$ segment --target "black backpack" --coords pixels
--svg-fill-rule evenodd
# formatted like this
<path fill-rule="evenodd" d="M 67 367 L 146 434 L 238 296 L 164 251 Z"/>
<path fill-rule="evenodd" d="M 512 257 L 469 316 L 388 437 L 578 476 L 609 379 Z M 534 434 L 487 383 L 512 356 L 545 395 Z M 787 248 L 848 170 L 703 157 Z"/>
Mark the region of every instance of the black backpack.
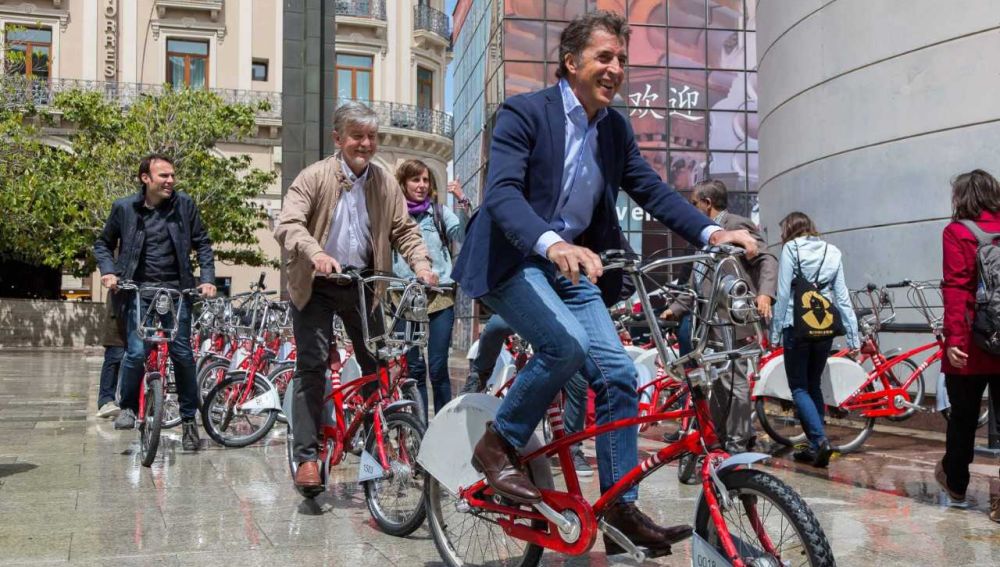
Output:
<path fill-rule="evenodd" d="M 989 354 L 1000 355 L 1000 248 L 995 241 L 1000 238 L 1000 233 L 987 233 L 980 228 L 972 221 L 963 219 L 962 224 L 971 231 L 978 241 L 978 246 L 976 255 L 978 283 L 972 325 L 972 337 L 976 345 Z"/>
<path fill-rule="evenodd" d="M 431 213 L 434 225 L 442 242 L 444 249 L 447 250 L 449 255 L 454 257 L 454 253 L 451 247 L 451 243 L 444 221 L 444 217 L 441 204 L 435 201 L 431 206 Z"/>
<path fill-rule="evenodd" d="M 814 279 L 810 280 L 803 276 L 798 246 L 795 247 L 796 259 L 796 267 L 792 285 L 793 315 L 793 333 L 797 341 L 815 342 L 843 335 L 845 331 L 839 310 L 819 291 L 829 286 L 831 281 L 820 285 L 819 278 L 828 248 L 826 244 L 823 255 Z"/>

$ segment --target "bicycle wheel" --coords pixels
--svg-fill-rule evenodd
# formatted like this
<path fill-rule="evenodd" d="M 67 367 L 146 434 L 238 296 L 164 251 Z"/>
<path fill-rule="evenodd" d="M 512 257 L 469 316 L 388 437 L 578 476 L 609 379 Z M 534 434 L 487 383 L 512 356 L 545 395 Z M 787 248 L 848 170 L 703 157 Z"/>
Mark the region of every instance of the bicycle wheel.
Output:
<path fill-rule="evenodd" d="M 149 468 L 155 459 L 159 443 L 163 417 L 163 386 L 160 374 L 154 372 L 146 375 L 143 382 L 145 387 L 144 400 L 144 419 L 138 423 L 140 447 L 140 462 L 144 466 Z"/>
<path fill-rule="evenodd" d="M 180 412 L 175 376 L 172 373 L 168 374 L 164 390 L 163 421 L 162 428 L 173 428 L 180 424 L 182 420 Z"/>
<path fill-rule="evenodd" d="M 411 409 L 411 414 L 413 415 L 425 426 L 427 425 L 422 413 L 423 399 L 415 383 L 410 383 L 402 389 L 402 394 L 404 399 L 413 401 L 416 403 L 416 407 Z"/>
<path fill-rule="evenodd" d="M 284 400 L 285 393 L 291 385 L 291 382 L 294 376 L 295 367 L 295 363 L 284 363 L 273 368 L 268 375 L 268 380 L 277 390 L 279 395 L 279 399 Z M 288 423 L 287 417 L 283 411 L 278 413 L 277 420 L 282 423 Z"/>
<path fill-rule="evenodd" d="M 916 377 L 911 387 L 915 388 L 911 395 L 911 402 L 919 406 L 922 405 L 925 392 L 924 376 L 922 371 L 918 372 L 918 366 L 912 359 L 903 359 L 897 363 L 885 373 L 890 385 L 895 388 L 899 387 L 916 372 Z M 889 420 L 897 422 L 904 421 L 913 415 L 917 411 L 913 407 L 899 415 L 887 417 Z M 882 389 L 880 380 L 877 379 L 872 383 L 876 390 Z"/>
<path fill-rule="evenodd" d="M 206 396 L 201 409 L 202 423 L 209 436 L 218 443 L 227 447 L 244 447 L 260 440 L 271 430 L 277 418 L 278 410 L 268 409 L 243 410 L 237 402 L 243 395 L 246 384 L 246 375 L 241 373 L 229 376 L 210 390 Z M 253 390 L 247 398 L 251 399 L 268 394 L 273 387 L 262 377 L 258 377 L 253 382 Z"/>
<path fill-rule="evenodd" d="M 497 521 L 505 516 L 494 513 L 469 508 L 430 475 L 425 476 L 425 494 L 428 522 L 437 550 L 448 567 L 461 567 L 467 565 L 494 565 L 500 567 L 535 567 L 539 562 L 543 551 L 542 547 L 509 537 Z M 544 528 L 545 522 L 535 521 L 533 527 Z"/>
<path fill-rule="evenodd" d="M 836 564 L 830 545 L 821 526 L 808 506 L 793 489 L 778 479 L 760 470 L 749 469 L 728 470 L 719 474 L 733 504 L 729 509 L 720 509 L 722 518 L 740 557 L 746 565 L 832 567 Z M 704 495 L 701 496 L 696 513 L 695 532 L 726 557 Z"/>
<path fill-rule="evenodd" d="M 229 361 L 223 360 L 213 360 L 204 365 L 197 375 L 196 379 L 199 386 L 199 401 L 203 402 L 207 394 L 213 387 L 224 379 L 228 373 L 229 367 Z"/>
<path fill-rule="evenodd" d="M 790 447 L 802 442 L 806 439 L 796 412 L 795 404 L 791 401 L 761 396 L 756 399 L 754 408 L 756 415 L 766 433 L 776 442 Z"/>
<path fill-rule="evenodd" d="M 416 461 L 425 428 L 416 416 L 409 413 L 397 412 L 387 416 L 384 429 L 382 449 L 389 463 L 387 477 L 364 482 L 365 499 L 370 513 L 381 530 L 390 535 L 401 537 L 409 535 L 422 525 L 426 517 L 426 508 L 423 497 L 423 472 Z M 376 436 L 370 432 L 365 446 L 368 453 L 377 457 L 381 452 L 377 446 Z"/>

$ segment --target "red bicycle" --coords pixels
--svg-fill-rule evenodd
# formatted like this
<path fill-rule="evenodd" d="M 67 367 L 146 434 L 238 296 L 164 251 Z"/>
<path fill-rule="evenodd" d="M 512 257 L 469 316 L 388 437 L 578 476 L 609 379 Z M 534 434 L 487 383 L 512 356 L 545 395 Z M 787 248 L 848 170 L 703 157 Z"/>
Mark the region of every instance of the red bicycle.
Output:
<path fill-rule="evenodd" d="M 153 347 L 148 349 L 139 397 L 139 405 L 135 424 L 139 435 L 139 453 L 141 465 L 149 468 L 155 459 L 159 445 L 161 430 L 165 425 L 165 420 L 170 419 L 165 408 L 166 391 L 172 374 L 169 358 L 169 343 L 175 339 L 178 331 L 180 310 L 184 308 L 183 295 L 196 295 L 198 290 L 179 291 L 171 288 L 145 287 L 127 279 L 117 283 L 120 290 L 134 292 L 136 327 L 136 332 L 143 342 Z M 172 427 L 181 422 L 179 415 L 165 426 Z M 143 311 L 143 297 L 148 298 L 148 307 Z"/>
<path fill-rule="evenodd" d="M 327 489 L 331 468 L 341 463 L 349 451 L 361 457 L 358 481 L 363 484 L 367 506 L 377 525 L 386 533 L 397 536 L 409 535 L 422 524 L 426 516 L 426 509 L 422 495 L 423 473 L 416 461 L 425 427 L 418 415 L 419 401 L 404 398 L 404 392 L 416 383 L 408 377 L 405 354 L 413 346 L 424 347 L 427 337 L 427 292 L 445 292 L 442 288 L 427 286 L 419 282 L 380 274 L 364 277 L 353 270 L 340 274 L 331 274 L 330 279 L 346 279 L 359 289 L 359 308 L 363 314 L 369 312 L 366 289 L 376 289 L 380 283 L 392 285 L 398 294 L 386 294 L 375 306 L 375 316 L 387 321 L 387 331 L 379 334 L 370 329 L 366 318 L 361 318 L 365 345 L 380 363 L 376 373 L 342 382 L 345 361 L 334 344 L 330 350 L 330 388 L 325 400 L 326 411 L 319 432 L 319 461 L 322 486 L 318 489 L 295 488 L 306 498 L 314 498 Z M 290 388 L 285 395 L 283 406 L 288 419 L 287 459 L 291 476 L 295 477 L 298 468 L 293 425 L 294 391 Z M 392 301 L 391 296 L 396 298 L 391 314 L 386 318 L 385 306 Z M 370 383 L 378 387 L 366 397 L 362 393 Z"/>
<path fill-rule="evenodd" d="M 696 349 L 672 363 L 669 369 L 686 382 L 692 401 L 691 408 L 635 417 L 600 425 L 570 436 L 564 433 L 558 399 L 546 412 L 555 440 L 543 447 L 537 439 L 524 450 L 520 460 L 541 490 L 543 502 L 530 506 L 517 504 L 496 494 L 469 462 L 473 447 L 501 402 L 494 397 L 471 393 L 451 401 L 431 422 L 418 460 L 429 474 L 425 485 L 429 524 L 437 549 L 447 565 L 487 564 L 533 566 L 538 563 L 544 548 L 574 556 L 588 552 L 600 531 L 641 563 L 647 555 L 601 517 L 621 495 L 664 465 L 686 454 L 704 455 L 700 471 L 702 490 L 697 506 L 692 547 L 693 565 L 835 565 L 835 560 L 821 526 L 805 502 L 789 486 L 773 476 L 750 465 L 769 456 L 750 452 L 731 456 L 720 449 L 706 398 L 714 368 L 735 360 L 758 357 L 762 352 L 757 342 L 729 351 L 705 352 L 708 325 L 698 325 Z M 591 505 L 583 496 L 570 453 L 570 445 L 609 431 L 650 422 L 694 418 L 700 426 L 637 465 Z M 633 279 L 647 318 L 655 316 L 642 278 L 646 272 L 673 263 L 701 261 L 711 268 L 707 277 L 714 278 L 713 293 L 702 308 L 713 314 L 749 297 L 735 297 L 721 292 L 722 265 L 728 273 L 743 273 L 735 256 L 742 250 L 717 247 L 710 252 L 689 257 L 660 259 L 642 267 L 635 255 L 605 253 L 605 269 L 622 269 Z M 567 489 L 554 488 L 549 460 L 557 455 Z M 652 326 L 653 338 L 660 355 L 667 361 L 667 345 L 659 328 Z M 693 372 L 682 372 L 688 362 L 698 366 Z"/>

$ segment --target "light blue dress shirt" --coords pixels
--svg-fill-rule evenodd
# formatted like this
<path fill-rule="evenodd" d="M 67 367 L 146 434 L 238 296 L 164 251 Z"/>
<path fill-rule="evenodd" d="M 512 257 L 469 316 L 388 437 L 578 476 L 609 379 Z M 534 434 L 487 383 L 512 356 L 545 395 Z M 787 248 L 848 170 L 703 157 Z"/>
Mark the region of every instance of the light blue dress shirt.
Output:
<path fill-rule="evenodd" d="M 561 191 L 553 222 L 555 229 L 543 233 L 532 247 L 536 254 L 546 258 L 548 248 L 556 243 L 566 241 L 571 242 L 588 227 L 604 186 L 604 178 L 598 162 L 598 140 L 597 125 L 607 116 L 608 108 L 601 108 L 593 120 L 589 121 L 585 110 L 566 80 L 562 79 L 559 83 L 566 118 L 565 135 L 565 152 Z M 701 235 L 704 244 L 716 230 L 722 230 L 719 226 L 712 225 L 704 229 Z"/>

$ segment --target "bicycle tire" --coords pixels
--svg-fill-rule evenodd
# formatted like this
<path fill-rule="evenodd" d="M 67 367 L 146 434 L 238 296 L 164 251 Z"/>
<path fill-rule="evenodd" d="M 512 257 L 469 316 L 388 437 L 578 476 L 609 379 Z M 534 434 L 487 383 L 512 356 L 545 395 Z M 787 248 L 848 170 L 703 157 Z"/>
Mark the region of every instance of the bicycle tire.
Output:
<path fill-rule="evenodd" d="M 762 427 L 771 439 L 780 444 L 791 447 L 806 440 L 806 435 L 802 430 L 794 409 L 794 402 L 760 396 L 755 400 L 754 411 Z M 784 429 L 789 426 L 799 433 L 793 435 Z M 768 404 L 776 409 L 768 412 Z M 788 422 L 783 426 L 779 427 L 780 422 Z"/>
<path fill-rule="evenodd" d="M 696 485 L 702 483 L 697 474 L 699 467 L 700 460 L 696 454 L 688 453 L 681 457 L 678 463 L 678 471 L 677 473 L 679 482 L 686 485 Z"/>
<path fill-rule="evenodd" d="M 398 537 L 408 536 L 420 527 L 426 518 L 426 507 L 423 495 L 423 472 L 416 460 L 425 429 L 421 420 L 412 413 L 397 412 L 386 416 L 383 448 L 390 460 L 392 475 L 389 479 L 376 479 L 363 482 L 367 507 L 374 521 L 384 533 Z M 370 455 L 379 455 L 376 445 L 376 435 L 369 433 L 365 446 Z M 393 493 L 397 494 L 395 512 L 390 511 L 382 496 Z M 398 504 L 404 491 L 407 499 L 403 505 Z M 404 463 L 404 457 L 408 457 L 410 464 Z M 403 430 L 408 430 L 404 436 Z"/>
<path fill-rule="evenodd" d="M 427 510 L 427 520 L 436 548 L 447 567 L 463 567 L 467 565 L 476 565 L 497 564 L 506 567 L 536 567 L 539 563 L 544 549 L 540 546 L 508 537 L 496 522 L 485 518 L 486 514 L 479 514 L 471 512 L 459 512 L 456 507 L 455 496 L 430 475 L 426 475 L 424 491 Z M 460 516 L 455 522 L 461 521 L 463 528 L 471 518 L 474 522 L 471 536 L 484 543 L 473 546 L 466 546 L 463 553 L 461 545 L 456 545 L 447 533 L 451 525 L 451 519 L 456 513 Z M 498 546 L 494 546 L 494 552 L 510 551 L 512 546 L 524 546 L 520 553 L 512 553 L 508 561 L 498 557 L 491 560 L 486 558 L 485 543 L 496 543 L 497 539 L 504 542 L 503 550 Z M 465 556 L 480 551 L 482 556 L 477 560 Z M 535 521 L 532 527 L 541 528 L 545 527 L 545 522 Z M 484 532 L 492 537 L 483 538 Z M 452 515 L 445 517 L 446 511 Z"/>
<path fill-rule="evenodd" d="M 745 468 L 721 471 L 719 475 L 734 505 L 727 509 L 720 510 L 739 554 L 747 565 L 768 564 L 804 564 L 813 567 L 834 567 L 836 562 L 828 540 L 820 524 L 807 504 L 793 489 L 774 476 L 760 470 Z M 699 500 L 696 515 L 695 532 L 726 557 L 717 535 L 717 527 L 712 519 L 706 499 L 703 494 Z M 760 537 L 751 525 L 753 523 L 766 530 L 771 542 L 778 542 L 782 547 L 778 550 L 780 558 L 772 557 L 762 548 L 751 547 Z M 804 563 L 797 558 L 790 562 L 790 551 L 798 546 L 784 547 L 786 542 L 791 543 L 783 531 L 776 537 L 769 528 L 777 523 L 782 528 L 791 527 L 801 543 L 801 547 L 798 551 Z M 761 498 L 770 503 L 773 507 L 764 514 L 759 511 Z M 780 553 L 782 549 L 788 550 L 785 554 Z M 771 559 L 765 563 L 759 559 Z M 749 512 L 751 505 L 754 512 Z"/>
<path fill-rule="evenodd" d="M 269 433 L 277 419 L 277 410 L 262 409 L 260 414 L 265 414 L 263 420 L 258 424 L 254 424 L 249 418 L 250 413 L 243 413 L 233 406 L 232 399 L 237 393 L 235 389 L 242 388 L 246 380 L 245 374 L 234 373 L 212 388 L 206 396 L 201 409 L 202 424 L 206 432 L 214 441 L 224 446 L 234 448 L 247 446 L 260 440 Z M 273 388 L 264 377 L 258 375 L 254 381 L 251 398 L 263 395 Z M 239 422 L 240 416 L 249 427 L 249 432 L 242 435 L 236 434 L 235 427 L 232 431 L 229 427 Z"/>
<path fill-rule="evenodd" d="M 900 380 L 893 371 L 895 366 L 887 372 L 890 381 L 893 387 L 899 387 L 902 383 L 920 368 L 912 359 L 906 358 L 895 364 L 908 367 L 911 370 L 903 375 L 903 380 Z M 920 370 L 914 382 L 916 390 L 911 396 L 911 402 L 918 406 L 922 405 L 925 393 L 924 373 Z M 901 422 L 913 416 L 917 410 L 913 408 L 909 408 L 902 414 L 888 417 L 889 421 Z"/>
<path fill-rule="evenodd" d="M 214 360 L 203 366 L 201 370 L 196 376 L 196 380 L 198 385 L 199 403 L 203 402 L 208 392 L 217 384 L 223 380 L 229 371 L 229 360 Z"/>
<path fill-rule="evenodd" d="M 151 372 L 144 377 L 144 386 L 146 390 L 144 397 L 145 404 L 143 421 L 138 424 L 140 447 L 140 461 L 142 466 L 150 467 L 155 459 L 159 444 L 162 424 L 163 398 L 163 386 L 161 377 L 159 373 Z"/>
<path fill-rule="evenodd" d="M 404 388 L 403 389 L 402 394 L 404 399 L 413 401 L 417 404 L 416 407 L 411 410 L 412 415 L 416 416 L 421 423 L 426 427 L 427 423 L 423 413 L 424 402 L 421 394 L 415 383 L 412 383 Z"/>

